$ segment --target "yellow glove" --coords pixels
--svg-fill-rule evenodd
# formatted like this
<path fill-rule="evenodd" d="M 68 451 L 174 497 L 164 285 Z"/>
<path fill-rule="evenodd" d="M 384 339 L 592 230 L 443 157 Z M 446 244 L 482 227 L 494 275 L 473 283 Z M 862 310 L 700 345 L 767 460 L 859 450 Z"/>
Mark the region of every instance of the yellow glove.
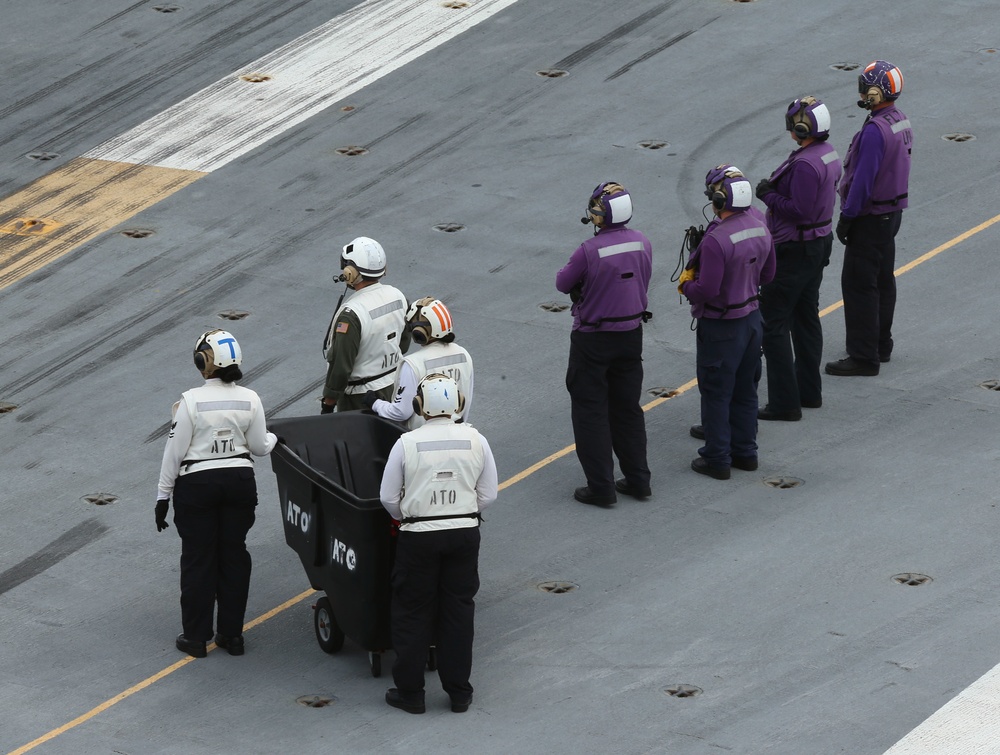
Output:
<path fill-rule="evenodd" d="M 685 268 L 682 272 L 679 279 L 677 289 L 679 294 L 684 295 L 683 287 L 686 282 L 693 281 L 696 276 L 696 270 L 693 268 Z"/>

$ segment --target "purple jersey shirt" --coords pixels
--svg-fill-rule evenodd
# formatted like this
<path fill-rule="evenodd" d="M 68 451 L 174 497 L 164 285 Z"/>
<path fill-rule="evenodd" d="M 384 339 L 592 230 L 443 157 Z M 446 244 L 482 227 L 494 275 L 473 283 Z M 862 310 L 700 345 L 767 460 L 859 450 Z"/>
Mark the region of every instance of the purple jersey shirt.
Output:
<path fill-rule="evenodd" d="M 860 215 L 881 214 L 903 209 L 908 205 L 908 184 L 913 136 L 909 120 L 894 104 L 871 113 L 859 132 L 853 138 L 844 163 L 844 177 L 840 189 L 842 215 L 853 218 Z"/>
<path fill-rule="evenodd" d="M 842 171 L 839 154 L 827 141 L 815 141 L 792 152 L 788 159 L 772 173 L 770 179 L 776 191 L 766 194 L 763 201 L 768 208 L 767 223 L 775 243 L 810 240 L 829 235 L 832 231 L 833 212 Z"/>
<path fill-rule="evenodd" d="M 647 293 L 651 273 L 652 253 L 650 241 L 640 232 L 621 226 L 600 229 L 596 235 L 579 246 L 573 253 L 567 265 L 556 274 L 556 288 L 566 294 L 579 285 L 583 293 L 572 309 L 574 317 L 573 329 L 587 332 L 602 331 L 628 331 L 639 326 L 648 302 Z"/>
<path fill-rule="evenodd" d="M 709 226 L 693 257 L 698 271 L 696 279 L 683 285 L 684 294 L 691 303 L 691 313 L 694 318 L 731 319 L 742 318 L 758 308 L 759 287 L 773 280 L 776 266 L 774 244 L 762 213 L 751 206 Z"/>

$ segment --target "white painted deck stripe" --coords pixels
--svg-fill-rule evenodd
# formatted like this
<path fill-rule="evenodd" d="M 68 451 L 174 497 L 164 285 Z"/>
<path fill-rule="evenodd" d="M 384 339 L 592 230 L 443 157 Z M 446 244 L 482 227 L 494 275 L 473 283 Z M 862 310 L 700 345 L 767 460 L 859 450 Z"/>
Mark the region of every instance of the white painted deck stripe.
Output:
<path fill-rule="evenodd" d="M 999 664 L 946 704 L 887 751 L 884 755 L 940 755 L 947 752 L 956 755 L 996 755 L 1000 750 L 1000 666 Z"/>
<path fill-rule="evenodd" d="M 468 8 L 447 8 L 442 0 L 369 0 L 189 97 L 120 136 L 106 142 L 84 155 L 89 158 L 210 173 L 226 164 L 505 9 L 518 0 L 471 0 Z M 239 78 L 247 74 L 266 74 L 272 80 L 253 84 Z"/>

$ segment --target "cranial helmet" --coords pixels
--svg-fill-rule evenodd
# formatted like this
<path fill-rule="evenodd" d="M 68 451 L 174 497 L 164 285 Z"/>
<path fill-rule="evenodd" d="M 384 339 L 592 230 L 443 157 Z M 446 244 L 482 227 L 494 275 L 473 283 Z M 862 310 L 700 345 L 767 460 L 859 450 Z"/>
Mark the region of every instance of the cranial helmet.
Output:
<path fill-rule="evenodd" d="M 340 261 L 344 279 L 351 286 L 361 278 L 370 279 L 379 279 L 385 275 L 386 267 L 386 256 L 382 246 L 376 241 L 367 237 L 356 237 L 349 245 L 344 246 Z"/>
<path fill-rule="evenodd" d="M 629 192 L 618 182 L 611 181 L 600 184 L 593 191 L 588 204 L 588 215 L 594 215 L 601 219 L 600 225 L 605 227 L 621 225 L 627 223 L 631 219 L 633 211 L 632 201 Z"/>
<path fill-rule="evenodd" d="M 741 170 L 731 164 L 722 164 L 710 170 L 706 176 L 705 183 L 706 187 L 705 194 L 709 199 L 716 211 L 738 211 L 743 210 L 751 206 L 753 191 L 750 183 L 744 176 Z"/>
<path fill-rule="evenodd" d="M 242 365 L 242 351 L 234 336 L 227 331 L 216 329 L 204 333 L 199 337 L 194 350 L 194 364 L 201 372 L 209 374 L 223 368 Z"/>
<path fill-rule="evenodd" d="M 829 136 L 831 118 L 827 106 L 815 97 L 807 96 L 794 100 L 788 107 L 785 117 L 785 126 L 787 131 L 791 131 L 800 138 L 825 138 Z"/>
<path fill-rule="evenodd" d="M 885 101 L 895 101 L 901 93 L 903 86 L 903 77 L 899 68 L 884 60 L 876 60 L 866 66 L 858 78 L 858 91 L 863 98 L 857 102 L 861 108 L 869 109 Z"/>
<path fill-rule="evenodd" d="M 413 340 L 420 345 L 433 341 L 441 340 L 453 333 L 452 319 L 449 310 L 440 300 L 430 297 L 425 297 L 411 303 L 406 318 L 410 328 Z"/>
<path fill-rule="evenodd" d="M 413 400 L 413 409 L 416 414 L 429 418 L 445 416 L 450 416 L 457 419 L 463 410 L 465 401 L 453 379 L 439 373 L 433 373 L 424 377 L 419 383 L 416 394 Z"/>

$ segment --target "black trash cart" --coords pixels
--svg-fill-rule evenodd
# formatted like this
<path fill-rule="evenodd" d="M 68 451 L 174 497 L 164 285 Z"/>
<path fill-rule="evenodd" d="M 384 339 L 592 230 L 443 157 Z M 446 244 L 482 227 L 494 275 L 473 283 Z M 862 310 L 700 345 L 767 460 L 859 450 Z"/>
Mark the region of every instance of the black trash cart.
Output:
<path fill-rule="evenodd" d="M 402 426 L 369 413 L 353 412 L 269 420 L 269 429 L 282 439 L 271 454 L 272 468 L 276 476 L 286 543 L 297 552 L 313 589 L 326 593 L 315 605 L 314 622 L 317 641 L 325 653 L 339 652 L 346 636 L 369 652 L 372 675 L 381 676 L 381 654 L 392 647 L 389 634 L 390 577 L 395 547 L 391 518 L 380 503 L 379 492 L 382 475 L 390 449 L 404 430 Z"/>

